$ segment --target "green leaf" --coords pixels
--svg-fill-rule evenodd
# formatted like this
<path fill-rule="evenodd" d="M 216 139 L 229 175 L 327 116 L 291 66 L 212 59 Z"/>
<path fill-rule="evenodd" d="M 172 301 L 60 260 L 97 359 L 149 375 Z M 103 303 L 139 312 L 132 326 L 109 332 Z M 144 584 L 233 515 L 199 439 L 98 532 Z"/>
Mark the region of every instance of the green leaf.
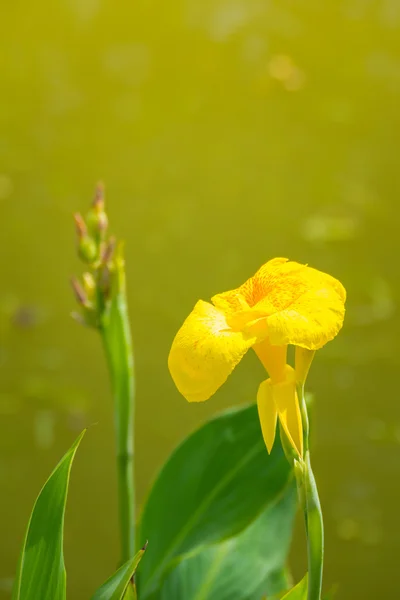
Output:
<path fill-rule="evenodd" d="M 63 533 L 65 509 L 71 466 L 77 449 L 85 432 L 83 431 L 59 463 L 45 484 L 36 500 L 29 522 L 20 559 L 12 596 L 12 600 L 66 600 L 66 574 L 63 553 Z"/>
<path fill-rule="evenodd" d="M 137 597 L 137 595 L 136 586 L 129 586 L 126 590 L 124 596 L 123 595 L 123 600 L 138 600 Z"/>
<path fill-rule="evenodd" d="M 138 565 L 144 553 L 146 548 L 144 547 L 131 559 L 122 565 L 96 592 L 93 596 L 91 600 L 121 600 L 125 597 L 125 593 L 131 580 L 135 573 Z M 136 597 L 133 592 L 131 596 Z"/>
<path fill-rule="evenodd" d="M 286 486 L 292 471 L 277 440 L 270 456 L 267 452 L 262 438 L 256 406 L 252 406 L 222 414 L 207 423 L 187 438 L 173 453 L 163 468 L 151 491 L 143 512 L 139 537 L 142 544 L 147 538 L 152 542 L 141 566 L 139 577 L 140 599 L 145 600 L 160 585 L 160 581 L 176 559 L 202 546 L 211 544 L 236 535 L 245 528 L 270 504 L 275 502 Z"/>
<path fill-rule="evenodd" d="M 306 574 L 301 581 L 288 592 L 288 593 L 283 596 L 282 600 L 307 600 L 308 582 L 308 574 Z"/>
<path fill-rule="evenodd" d="M 292 484 L 277 502 L 267 507 L 259 517 L 240 534 L 224 542 L 209 547 L 186 559 L 182 560 L 166 579 L 162 586 L 160 600 L 259 600 L 263 596 L 280 592 L 288 587 L 285 566 L 292 536 L 293 521 L 296 508 L 296 491 Z"/>

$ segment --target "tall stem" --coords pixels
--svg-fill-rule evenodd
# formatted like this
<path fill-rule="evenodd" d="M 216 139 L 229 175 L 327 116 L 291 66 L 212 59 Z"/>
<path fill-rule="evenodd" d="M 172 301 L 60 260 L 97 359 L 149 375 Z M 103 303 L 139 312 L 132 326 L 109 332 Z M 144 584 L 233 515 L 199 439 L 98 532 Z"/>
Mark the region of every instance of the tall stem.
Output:
<path fill-rule="evenodd" d="M 102 337 L 109 369 L 114 399 L 115 413 L 116 443 L 120 531 L 121 541 L 121 563 L 125 562 L 135 554 L 135 498 L 134 475 L 134 388 L 133 353 L 126 298 L 124 266 L 122 261 L 117 266 L 109 311 L 105 314 L 101 327 Z"/>
<path fill-rule="evenodd" d="M 321 600 L 323 569 L 324 547 L 324 532 L 322 511 L 315 479 L 311 466 L 309 447 L 309 424 L 307 408 L 304 395 L 304 384 L 297 388 L 300 404 L 303 423 L 305 455 L 305 459 L 301 463 L 301 475 L 297 475 L 300 501 L 302 502 L 305 520 L 308 552 L 308 600 Z"/>
<path fill-rule="evenodd" d="M 304 469 L 305 515 L 307 536 L 308 554 L 308 600 L 320 600 L 322 589 L 324 546 L 324 538 L 323 517 L 317 488 L 314 476 L 311 467 L 309 450 L 305 457 Z"/>

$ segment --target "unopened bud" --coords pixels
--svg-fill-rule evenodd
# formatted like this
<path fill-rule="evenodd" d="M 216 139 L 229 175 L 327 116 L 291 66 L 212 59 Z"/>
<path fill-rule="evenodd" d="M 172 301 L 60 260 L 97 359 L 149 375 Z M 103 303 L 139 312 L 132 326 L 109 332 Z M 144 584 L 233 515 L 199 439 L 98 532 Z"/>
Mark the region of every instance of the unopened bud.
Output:
<path fill-rule="evenodd" d="M 86 220 L 89 231 L 95 238 L 99 242 L 104 239 L 104 235 L 108 228 L 108 218 L 105 211 L 104 188 L 103 184 L 97 184 L 96 191 L 92 206 L 92 207 L 87 215 Z"/>
<path fill-rule="evenodd" d="M 98 211 L 94 207 L 87 213 L 86 220 L 89 231 L 93 236 L 100 241 L 103 239 L 108 227 L 108 219 L 107 214 L 103 211 Z"/>
<path fill-rule="evenodd" d="M 98 182 L 95 192 L 95 196 L 93 201 L 92 206 L 98 210 L 104 210 L 105 203 L 104 194 L 104 185 L 102 182 Z"/>
<path fill-rule="evenodd" d="M 81 313 L 73 312 L 72 311 L 71 316 L 75 321 L 81 325 L 87 325 L 86 321 L 85 320 Z"/>
<path fill-rule="evenodd" d="M 86 223 L 82 216 L 78 213 L 74 213 L 74 218 L 78 239 L 78 253 L 81 259 L 85 262 L 89 264 L 93 263 L 96 259 L 98 255 L 97 245 L 95 241 L 88 233 L 88 228 Z"/>
<path fill-rule="evenodd" d="M 113 256 L 116 245 L 116 241 L 115 237 L 111 237 L 108 241 L 103 247 L 101 253 L 101 257 L 100 259 L 102 264 L 108 264 L 111 260 Z"/>
<path fill-rule="evenodd" d="M 85 222 L 81 214 L 76 212 L 73 216 L 75 222 L 77 234 L 79 240 L 86 236 L 87 236 L 87 227 Z"/>
<path fill-rule="evenodd" d="M 83 286 L 89 300 L 90 301 L 92 300 L 95 294 L 96 287 L 96 283 L 94 278 L 92 274 L 88 272 L 84 272 L 82 277 L 83 281 Z"/>
<path fill-rule="evenodd" d="M 98 254 L 98 250 L 96 242 L 89 236 L 86 236 L 79 240 L 78 247 L 78 252 L 80 257 L 84 262 L 88 264 L 92 264 L 97 258 Z"/>
<path fill-rule="evenodd" d="M 100 276 L 99 285 L 105 299 L 108 299 L 110 295 L 111 291 L 111 275 L 110 270 L 108 266 L 105 266 L 101 271 Z"/>
<path fill-rule="evenodd" d="M 77 301 L 81 306 L 87 306 L 88 302 L 88 299 L 85 291 L 80 283 L 77 278 L 73 277 L 72 279 L 71 277 L 71 285 Z"/>
<path fill-rule="evenodd" d="M 85 273 L 83 277 L 83 287 L 81 284 L 75 277 L 71 279 L 71 284 L 77 301 L 81 308 L 81 313 L 72 313 L 72 317 L 78 322 L 84 325 L 97 328 L 99 326 L 98 321 L 98 316 L 94 294 L 95 287 L 92 290 L 92 281 L 89 279 L 92 277 L 89 273 Z"/>

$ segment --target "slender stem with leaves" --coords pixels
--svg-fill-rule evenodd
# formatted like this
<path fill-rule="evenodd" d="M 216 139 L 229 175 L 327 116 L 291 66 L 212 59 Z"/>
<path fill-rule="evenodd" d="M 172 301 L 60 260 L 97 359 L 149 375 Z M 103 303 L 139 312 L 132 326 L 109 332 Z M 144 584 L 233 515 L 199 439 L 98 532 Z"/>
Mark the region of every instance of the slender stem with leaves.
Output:
<path fill-rule="evenodd" d="M 74 215 L 78 237 L 78 249 L 80 257 L 89 269 L 83 274 L 82 282 L 75 278 L 71 282 L 81 310 L 75 317 L 86 325 L 94 327 L 100 332 L 108 364 L 114 401 L 115 419 L 119 509 L 121 548 L 120 560 L 121 564 L 133 557 L 135 552 L 135 495 L 133 459 L 134 447 L 134 368 L 133 353 L 126 297 L 125 269 L 122 244 L 117 244 L 114 238 L 108 236 L 108 219 L 105 210 L 103 187 L 98 185 L 92 206 L 85 219 L 79 214 Z"/>

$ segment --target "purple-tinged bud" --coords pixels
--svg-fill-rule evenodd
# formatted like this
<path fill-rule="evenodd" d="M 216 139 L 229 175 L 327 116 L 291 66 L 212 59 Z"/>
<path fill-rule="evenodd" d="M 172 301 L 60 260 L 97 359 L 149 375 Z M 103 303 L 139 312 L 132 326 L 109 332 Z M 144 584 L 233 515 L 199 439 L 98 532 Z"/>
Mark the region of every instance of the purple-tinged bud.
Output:
<path fill-rule="evenodd" d="M 111 237 L 108 241 L 103 247 L 100 254 L 100 260 L 102 264 L 106 265 L 112 260 L 114 253 L 116 245 L 116 239 L 115 237 Z"/>
<path fill-rule="evenodd" d="M 87 215 L 86 220 L 89 231 L 97 241 L 102 241 L 108 228 L 108 217 L 105 210 L 104 188 L 103 184 L 99 183 L 96 188 L 95 196 L 90 210 Z"/>
<path fill-rule="evenodd" d="M 75 222 L 78 239 L 80 240 L 88 234 L 86 224 L 81 214 L 76 212 L 73 216 Z"/>
<path fill-rule="evenodd" d="M 81 313 L 73 312 L 72 311 L 71 316 L 75 321 L 81 325 L 86 326 L 87 324 L 82 314 Z"/>
<path fill-rule="evenodd" d="M 98 183 L 95 190 L 95 196 L 92 205 L 96 210 L 104 210 L 105 205 L 104 190 L 104 185 L 102 182 L 98 182 Z"/>
<path fill-rule="evenodd" d="M 108 299 L 110 297 L 111 291 L 111 275 L 109 267 L 106 265 L 101 269 L 99 283 L 99 288 L 101 289 L 104 299 Z"/>
<path fill-rule="evenodd" d="M 88 299 L 85 291 L 80 283 L 76 277 L 72 277 L 71 280 L 71 285 L 77 301 L 80 305 L 84 307 L 88 305 Z"/>
<path fill-rule="evenodd" d="M 88 234 L 88 230 L 86 222 L 83 218 L 79 213 L 75 213 L 74 218 L 78 239 L 78 252 L 80 259 L 86 263 L 91 264 L 97 259 L 98 255 L 98 250 L 97 245 L 94 239 Z"/>
<path fill-rule="evenodd" d="M 97 328 L 99 325 L 99 318 L 95 302 L 94 294 L 95 288 L 92 290 L 87 287 L 92 285 L 91 284 L 86 276 L 91 274 L 84 273 L 84 285 L 82 286 L 81 284 L 75 277 L 71 278 L 71 284 L 77 301 L 81 308 L 81 313 L 72 313 L 73 318 L 80 323 L 88 326 Z"/>

